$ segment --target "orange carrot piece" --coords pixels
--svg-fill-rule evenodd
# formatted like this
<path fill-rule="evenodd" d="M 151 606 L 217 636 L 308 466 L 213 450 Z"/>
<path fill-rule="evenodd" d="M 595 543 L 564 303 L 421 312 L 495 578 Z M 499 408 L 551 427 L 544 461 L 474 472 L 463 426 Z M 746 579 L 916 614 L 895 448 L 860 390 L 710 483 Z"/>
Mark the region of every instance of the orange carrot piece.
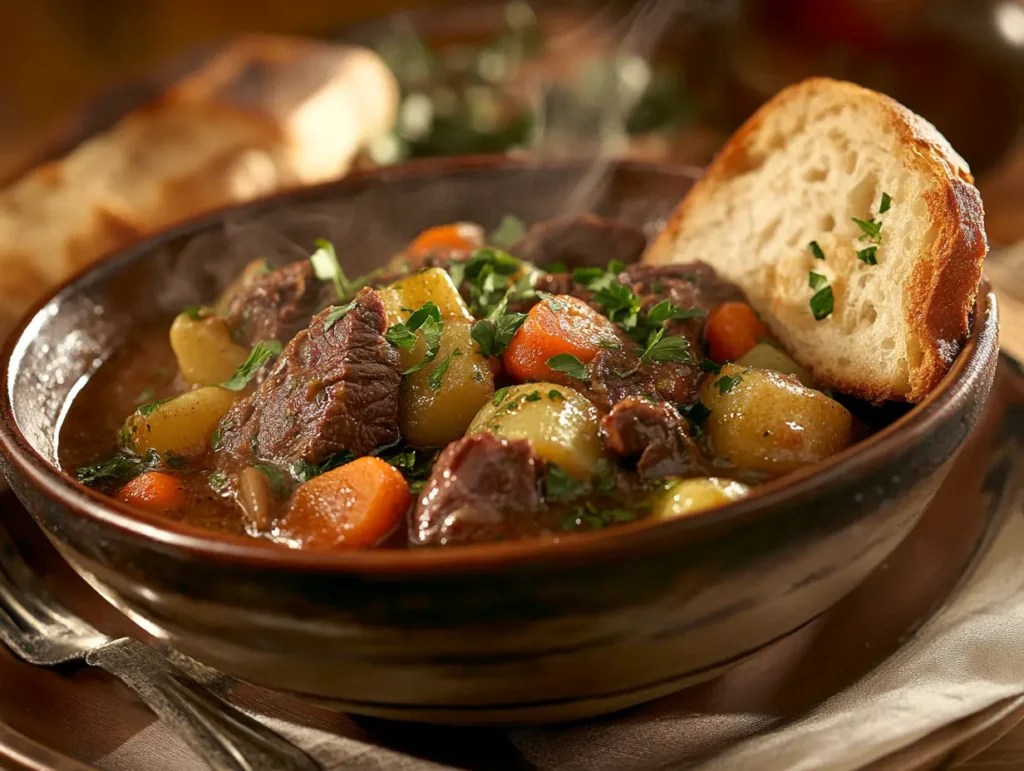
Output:
<path fill-rule="evenodd" d="M 523 324 L 510 341 L 503 356 L 503 363 L 507 374 L 517 381 L 550 381 L 572 385 L 574 380 L 551 369 L 547 364 L 548 359 L 560 354 L 570 354 L 585 364 L 589 363 L 599 351 L 602 343 L 618 344 L 619 338 L 615 325 L 580 299 L 565 295 L 559 295 L 542 300 L 533 306 Z"/>
<path fill-rule="evenodd" d="M 180 480 L 171 474 L 155 471 L 149 471 L 141 474 L 130 481 L 118 492 L 117 497 L 122 502 L 147 508 L 162 510 L 176 510 L 182 508 L 185 501 L 185 492 Z"/>
<path fill-rule="evenodd" d="M 284 519 L 284 530 L 310 548 L 364 548 L 374 546 L 389 534 L 402 519 L 411 501 L 408 485 L 399 471 L 382 459 L 366 456 L 357 459 L 305 482 L 295 491 Z"/>
<path fill-rule="evenodd" d="M 760 340 L 768 337 L 768 330 L 750 306 L 743 302 L 725 302 L 716 307 L 707 315 L 705 333 L 711 359 L 719 364 L 739 359 L 753 348 Z"/>
<path fill-rule="evenodd" d="M 422 232 L 405 250 L 405 256 L 410 258 L 425 257 L 437 252 L 462 251 L 471 251 L 484 246 L 484 231 L 478 224 L 461 222 L 433 227 Z"/>

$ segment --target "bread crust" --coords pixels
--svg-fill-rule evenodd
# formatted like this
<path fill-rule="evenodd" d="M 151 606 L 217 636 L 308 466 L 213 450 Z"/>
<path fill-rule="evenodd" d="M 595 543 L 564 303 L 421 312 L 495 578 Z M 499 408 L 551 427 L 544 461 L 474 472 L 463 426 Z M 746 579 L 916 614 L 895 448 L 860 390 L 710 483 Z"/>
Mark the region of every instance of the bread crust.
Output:
<path fill-rule="evenodd" d="M 832 91 L 832 98 L 871 103 L 912 156 L 920 171 L 943 178 L 939 187 L 924 195 L 928 210 L 939 229 L 934 253 L 917 262 L 904 289 L 909 301 L 903 306 L 902 314 L 919 347 L 918 360 L 910 363 L 909 389 L 903 390 L 883 376 L 837 377 L 801 357 L 801 351 L 791 351 L 795 358 L 817 374 L 823 385 L 876 403 L 888 400 L 920 401 L 936 386 L 948 370 L 968 334 L 970 314 L 973 307 L 988 246 L 984 226 L 984 207 L 966 162 L 931 124 L 889 97 L 853 84 L 824 78 L 812 78 L 786 88 L 766 103 L 729 139 L 672 215 L 645 255 L 645 261 L 664 263 L 675 261 L 676 245 L 685 232 L 690 215 L 703 206 L 716 186 L 759 165 L 767 154 L 756 151 L 756 140 L 768 117 L 795 100 L 806 100 L 823 90 Z"/>

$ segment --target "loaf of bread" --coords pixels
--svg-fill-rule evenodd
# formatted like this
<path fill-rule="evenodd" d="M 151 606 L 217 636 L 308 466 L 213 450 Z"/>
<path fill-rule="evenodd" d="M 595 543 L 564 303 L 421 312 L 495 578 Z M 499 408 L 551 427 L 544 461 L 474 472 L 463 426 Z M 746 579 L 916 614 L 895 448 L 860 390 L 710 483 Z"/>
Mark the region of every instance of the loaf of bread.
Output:
<path fill-rule="evenodd" d="M 148 233 L 217 208 L 288 188 L 325 181 L 345 174 L 357 153 L 373 138 L 392 127 L 399 102 L 398 85 L 386 64 L 372 50 L 276 37 L 253 35 L 236 40 L 153 102 L 129 114 L 108 131 L 85 142 L 66 157 L 37 169 L 0 192 L 0 336 L 29 304 L 55 284 L 106 253 Z"/>
<path fill-rule="evenodd" d="M 931 124 L 884 95 L 847 83 L 817 77 L 789 87 L 770 100 L 733 135 L 677 209 L 644 258 L 656 262 L 705 261 L 741 287 L 773 333 L 822 384 L 875 402 L 890 400 L 919 401 L 944 377 L 966 335 L 987 249 L 982 203 L 967 165 Z"/>

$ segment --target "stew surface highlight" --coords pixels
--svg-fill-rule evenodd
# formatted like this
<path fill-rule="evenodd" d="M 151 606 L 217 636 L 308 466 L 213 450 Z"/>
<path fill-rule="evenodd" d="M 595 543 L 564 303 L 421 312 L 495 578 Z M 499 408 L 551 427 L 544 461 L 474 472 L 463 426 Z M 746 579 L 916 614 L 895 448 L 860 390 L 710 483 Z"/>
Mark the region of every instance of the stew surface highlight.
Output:
<path fill-rule="evenodd" d="M 346 276 L 330 243 L 321 242 L 309 259 L 276 267 L 256 258 L 209 307 L 187 307 L 165 328 L 138 328 L 77 396 L 60 431 L 61 464 L 85 483 L 129 503 L 208 528 L 266 539 L 295 548 L 420 547 L 567 535 L 652 517 L 681 517 L 741 498 L 761 483 L 827 457 L 851 444 L 865 428 L 773 341 L 739 289 L 701 263 L 657 267 L 638 263 L 647 240 L 628 224 L 587 215 L 553 220 L 527 228 L 510 216 L 490 235 L 471 222 L 439 226 L 419 235 L 385 271 L 353 280 Z"/>

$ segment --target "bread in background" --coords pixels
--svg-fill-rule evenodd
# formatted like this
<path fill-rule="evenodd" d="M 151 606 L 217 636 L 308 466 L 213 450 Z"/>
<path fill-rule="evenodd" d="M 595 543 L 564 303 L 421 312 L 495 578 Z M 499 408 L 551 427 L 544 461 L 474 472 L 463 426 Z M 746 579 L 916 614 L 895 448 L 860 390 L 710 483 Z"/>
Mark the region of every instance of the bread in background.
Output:
<path fill-rule="evenodd" d="M 285 189 L 326 181 L 346 174 L 358 152 L 373 138 L 391 129 L 398 106 L 398 86 L 384 61 L 368 49 L 254 34 L 236 40 L 156 100 L 128 114 L 111 129 L 85 142 L 64 158 L 35 169 L 0 192 L 0 334 L 35 300 L 56 284 L 108 252 L 147 234 L 208 211 Z"/>

